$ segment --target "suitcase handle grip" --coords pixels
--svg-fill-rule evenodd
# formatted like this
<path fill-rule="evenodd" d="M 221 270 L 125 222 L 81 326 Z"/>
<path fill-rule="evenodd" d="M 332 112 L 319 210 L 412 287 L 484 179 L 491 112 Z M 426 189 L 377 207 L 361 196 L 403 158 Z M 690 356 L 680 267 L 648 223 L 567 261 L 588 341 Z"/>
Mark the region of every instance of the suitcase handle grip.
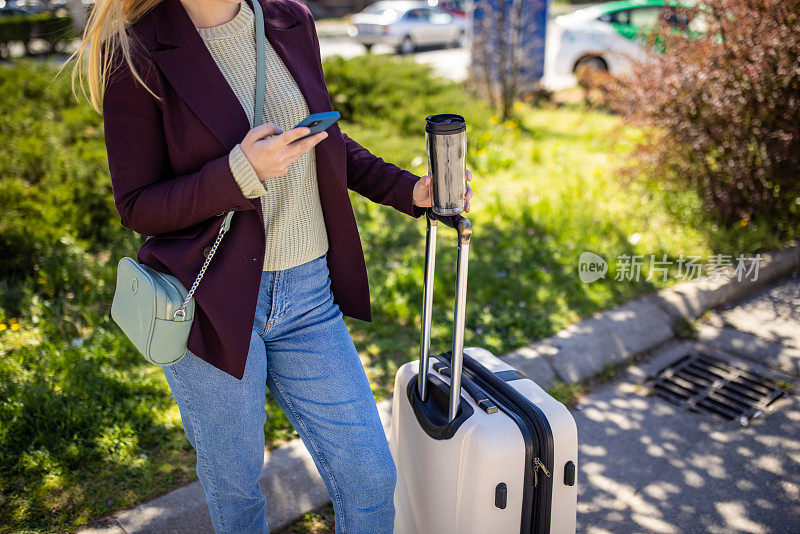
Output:
<path fill-rule="evenodd" d="M 471 239 L 472 229 L 470 221 L 461 215 L 445 216 L 435 214 L 429 207 L 426 211 L 426 215 L 429 220 L 432 219 L 441 222 L 447 226 L 458 231 L 459 243 L 469 244 Z"/>
<path fill-rule="evenodd" d="M 447 216 L 436 215 L 429 207 L 426 211 L 426 221 L 427 225 L 421 342 L 420 343 L 420 369 L 418 375 L 418 390 L 421 401 L 425 401 L 427 394 L 427 377 L 429 368 L 431 324 L 437 231 L 439 221 L 448 226 L 457 230 L 458 236 L 458 251 L 456 293 L 453 326 L 452 369 L 449 409 L 449 421 L 455 420 L 461 395 L 461 376 L 463 357 L 465 314 L 469 247 L 471 242 L 472 228 L 470 221 L 461 215 Z"/>
<path fill-rule="evenodd" d="M 486 394 L 483 389 L 470 379 L 462 375 L 461 381 L 461 385 L 472 398 L 476 405 L 482 409 L 488 414 L 492 414 L 497 412 L 498 408 Z M 442 375 L 452 378 L 449 366 L 441 361 L 433 364 L 433 368 Z"/>

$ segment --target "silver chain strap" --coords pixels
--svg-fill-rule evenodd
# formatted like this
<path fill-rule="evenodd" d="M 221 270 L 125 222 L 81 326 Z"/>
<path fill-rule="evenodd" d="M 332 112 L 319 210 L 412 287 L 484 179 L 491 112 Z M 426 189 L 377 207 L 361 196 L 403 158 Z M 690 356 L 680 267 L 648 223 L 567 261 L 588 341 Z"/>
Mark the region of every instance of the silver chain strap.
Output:
<path fill-rule="evenodd" d="M 187 296 L 180 309 L 176 310 L 173 318 L 177 319 L 180 314 L 181 317 L 181 321 L 185 320 L 185 310 L 205 272 L 208 265 L 216 251 L 217 248 L 227 230 L 224 223 L 224 218 L 223 223 L 220 228 L 218 235 L 213 245 L 190 290 L 187 295 Z"/>

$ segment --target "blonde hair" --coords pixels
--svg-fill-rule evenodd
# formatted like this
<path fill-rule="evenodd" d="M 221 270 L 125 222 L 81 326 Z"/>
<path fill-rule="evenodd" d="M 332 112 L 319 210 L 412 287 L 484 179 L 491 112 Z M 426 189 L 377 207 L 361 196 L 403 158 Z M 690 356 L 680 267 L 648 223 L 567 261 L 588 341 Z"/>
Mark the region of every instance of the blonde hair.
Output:
<path fill-rule="evenodd" d="M 59 74 L 72 59 L 77 58 L 73 67 L 71 79 L 73 94 L 78 98 L 75 90 L 76 80 L 80 86 L 83 96 L 87 98 L 95 110 L 102 115 L 102 104 L 104 92 L 109 79 L 111 66 L 117 61 L 115 54 L 121 51 L 123 58 L 127 63 L 135 79 L 156 98 L 161 99 L 145 83 L 133 65 L 132 44 L 136 44 L 127 34 L 126 29 L 163 0 L 98 0 L 94 5 L 88 17 L 79 48 L 71 54 L 59 70 Z M 89 94 L 87 97 L 84 78 L 88 79 Z"/>

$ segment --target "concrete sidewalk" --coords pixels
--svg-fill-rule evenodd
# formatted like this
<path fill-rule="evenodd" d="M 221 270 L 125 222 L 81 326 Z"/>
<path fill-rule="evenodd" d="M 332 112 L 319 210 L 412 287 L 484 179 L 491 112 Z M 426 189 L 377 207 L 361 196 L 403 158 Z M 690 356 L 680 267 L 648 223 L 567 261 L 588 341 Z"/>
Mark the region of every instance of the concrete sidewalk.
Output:
<path fill-rule="evenodd" d="M 593 391 L 574 414 L 579 431 L 579 532 L 649 532 L 672 533 L 705 532 L 800 532 L 800 400 L 795 393 L 776 403 L 775 411 L 752 421 L 748 427 L 695 413 L 652 395 L 641 385 L 646 377 L 654 374 L 693 347 L 775 379 L 800 385 L 800 281 L 796 276 L 774 286 L 730 310 L 718 313 L 698 329 L 698 341 L 673 341 L 660 348 L 646 363 L 630 368 L 622 380 Z"/>

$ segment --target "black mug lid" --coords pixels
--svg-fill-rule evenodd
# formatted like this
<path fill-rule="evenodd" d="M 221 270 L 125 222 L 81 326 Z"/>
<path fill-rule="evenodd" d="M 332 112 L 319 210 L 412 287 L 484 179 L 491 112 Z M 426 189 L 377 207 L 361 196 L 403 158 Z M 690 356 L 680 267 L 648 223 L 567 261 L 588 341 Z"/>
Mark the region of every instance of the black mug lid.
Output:
<path fill-rule="evenodd" d="M 461 115 L 453 114 L 438 114 L 434 115 L 429 115 L 426 119 L 426 132 L 436 134 L 450 134 L 462 132 L 466 130 L 466 123 L 464 119 Z"/>

